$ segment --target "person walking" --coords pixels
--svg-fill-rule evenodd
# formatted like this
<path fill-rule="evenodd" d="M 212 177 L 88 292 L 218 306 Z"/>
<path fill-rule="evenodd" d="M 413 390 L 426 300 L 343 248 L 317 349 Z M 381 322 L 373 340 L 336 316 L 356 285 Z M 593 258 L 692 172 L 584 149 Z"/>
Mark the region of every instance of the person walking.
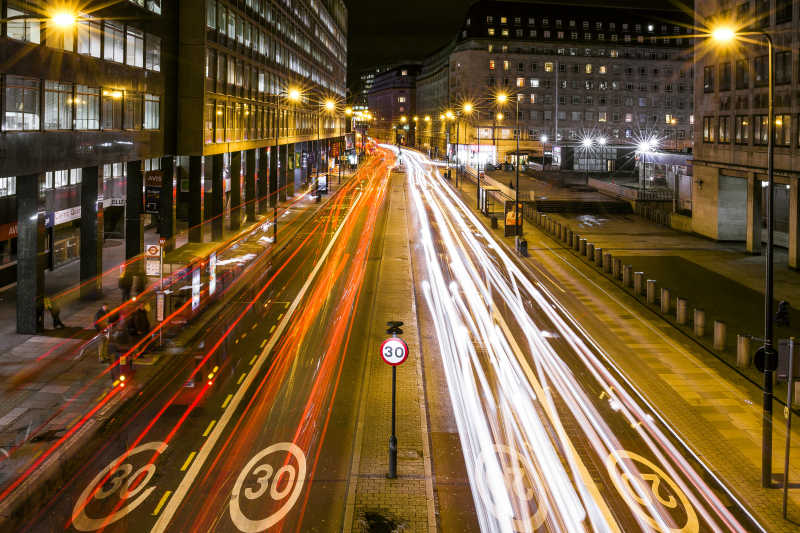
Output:
<path fill-rule="evenodd" d="M 99 333 L 96 337 L 98 340 L 98 361 L 102 363 L 108 362 L 108 355 L 109 333 L 107 326 L 107 321 L 106 317 L 108 313 L 108 305 L 104 302 L 96 313 L 94 319 L 94 324 L 95 330 Z"/>
<path fill-rule="evenodd" d="M 122 299 L 124 303 L 131 298 L 131 293 L 133 285 L 133 277 L 131 273 L 126 269 L 124 273 L 119 277 L 118 285 L 120 289 L 122 294 Z"/>
<path fill-rule="evenodd" d="M 44 297 L 44 304 L 45 308 L 49 311 L 51 315 L 54 329 L 66 327 L 60 319 L 60 306 L 55 302 L 48 297 Z"/>

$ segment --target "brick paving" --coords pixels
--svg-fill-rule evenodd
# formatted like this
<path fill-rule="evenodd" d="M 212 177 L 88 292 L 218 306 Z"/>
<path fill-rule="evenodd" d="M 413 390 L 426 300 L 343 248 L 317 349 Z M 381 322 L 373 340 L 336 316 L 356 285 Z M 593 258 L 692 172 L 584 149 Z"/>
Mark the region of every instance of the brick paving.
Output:
<path fill-rule="evenodd" d="M 388 196 L 388 216 L 371 322 L 369 347 L 377 347 L 385 337 L 386 322 L 392 320 L 403 321 L 404 339 L 409 346 L 410 358 L 397 370 L 397 398 L 398 478 L 392 480 L 385 478 L 388 471 L 388 440 L 390 435 L 391 403 L 391 369 L 380 358 L 377 352 L 368 354 L 364 382 L 366 386 L 360 409 L 352 470 L 349 483 L 345 531 L 365 532 L 375 520 L 384 520 L 394 525 L 395 531 L 430 532 L 437 530 L 435 514 L 427 423 L 425 393 L 423 385 L 413 280 L 411 270 L 407 214 L 406 179 L 404 174 L 393 173 Z"/>

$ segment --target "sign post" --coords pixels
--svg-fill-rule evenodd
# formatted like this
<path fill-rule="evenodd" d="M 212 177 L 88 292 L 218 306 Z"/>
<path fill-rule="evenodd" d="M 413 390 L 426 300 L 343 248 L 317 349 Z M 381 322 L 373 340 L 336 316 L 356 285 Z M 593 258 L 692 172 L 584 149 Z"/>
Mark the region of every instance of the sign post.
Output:
<path fill-rule="evenodd" d="M 391 420 L 391 435 L 389 441 L 389 471 L 386 478 L 393 479 L 397 478 L 397 449 L 396 426 L 395 422 L 396 416 L 396 370 L 399 365 L 406 361 L 408 354 L 408 345 L 399 337 L 403 332 L 401 328 L 403 322 L 395 321 L 391 321 L 386 324 L 390 327 L 385 331 L 393 336 L 381 344 L 380 351 L 382 359 L 392 367 L 392 397 Z"/>

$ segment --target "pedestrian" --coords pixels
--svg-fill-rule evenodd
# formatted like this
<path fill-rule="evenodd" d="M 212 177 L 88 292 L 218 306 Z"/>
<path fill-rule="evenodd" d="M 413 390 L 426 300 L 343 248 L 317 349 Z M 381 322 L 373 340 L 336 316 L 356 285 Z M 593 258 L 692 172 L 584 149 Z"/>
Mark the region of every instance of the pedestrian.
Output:
<path fill-rule="evenodd" d="M 144 306 L 139 306 L 134 314 L 133 318 L 136 328 L 137 333 L 140 337 L 145 335 L 149 333 L 150 329 L 149 316 L 148 318 L 149 304 Z"/>
<path fill-rule="evenodd" d="M 118 285 L 120 289 L 122 294 L 122 298 L 123 302 L 128 301 L 131 297 L 131 292 L 133 285 L 133 277 L 131 273 L 126 269 L 124 273 L 119 277 Z"/>
<path fill-rule="evenodd" d="M 49 310 L 52 318 L 53 324 L 54 329 L 59 328 L 64 328 L 65 326 L 60 319 L 60 306 L 55 302 L 48 297 L 44 297 L 44 303 L 45 309 Z"/>
<path fill-rule="evenodd" d="M 106 328 L 107 324 L 108 305 L 104 302 L 96 313 L 94 319 L 94 325 L 97 332 L 101 332 Z"/>

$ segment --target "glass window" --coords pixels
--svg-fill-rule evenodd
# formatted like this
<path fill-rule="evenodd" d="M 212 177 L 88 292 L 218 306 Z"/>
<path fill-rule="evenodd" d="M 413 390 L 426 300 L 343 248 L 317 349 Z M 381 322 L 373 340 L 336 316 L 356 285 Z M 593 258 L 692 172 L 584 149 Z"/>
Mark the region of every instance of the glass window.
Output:
<path fill-rule="evenodd" d="M 38 18 L 21 18 L 7 22 L 7 36 L 12 39 L 36 43 L 40 43 L 40 23 Z M 7 13 L 8 18 L 17 17 L 21 17 L 25 15 L 31 15 L 31 13 L 8 6 Z"/>
<path fill-rule="evenodd" d="M 735 117 L 735 144 L 749 144 L 750 121 L 748 116 L 740 115 Z"/>
<path fill-rule="evenodd" d="M 3 131 L 34 131 L 40 129 L 40 114 L 39 99 L 40 83 L 38 79 L 6 75 L 4 91 L 5 95 L 4 102 Z"/>
<path fill-rule="evenodd" d="M 122 105 L 123 91 L 106 89 L 102 91 L 101 105 L 102 129 L 106 130 L 117 129 L 122 129 L 123 108 Z"/>
<path fill-rule="evenodd" d="M 161 41 L 159 37 L 147 33 L 146 40 L 145 68 L 154 71 L 160 71 Z"/>
<path fill-rule="evenodd" d="M 714 127 L 714 117 L 703 117 L 703 142 L 713 143 L 715 134 Z"/>
<path fill-rule="evenodd" d="M 216 8 L 217 4 L 216 0 L 206 0 L 206 5 L 207 15 L 206 20 L 208 28 L 216 29 L 217 25 L 217 17 Z"/>
<path fill-rule="evenodd" d="M 71 52 L 74 50 L 74 30 L 73 26 L 60 27 L 54 24 L 48 24 L 46 30 L 45 37 L 47 46 L 58 49 Z"/>
<path fill-rule="evenodd" d="M 731 62 L 726 62 L 719 65 L 719 87 L 720 91 L 726 91 L 730 90 L 731 86 Z"/>
<path fill-rule="evenodd" d="M 736 89 L 745 89 L 749 88 L 749 74 L 748 63 L 747 59 L 741 59 L 736 61 L 735 67 L 736 85 Z"/>
<path fill-rule="evenodd" d="M 126 32 L 126 63 L 131 66 L 142 67 L 144 66 L 144 36 L 143 32 L 134 28 L 129 26 Z"/>
<path fill-rule="evenodd" d="M 764 56 L 755 57 L 753 62 L 754 68 L 754 76 L 755 86 L 766 86 L 768 83 L 768 58 L 765 54 Z"/>
<path fill-rule="evenodd" d="M 219 5 L 217 9 L 217 29 L 221 34 L 225 35 L 227 31 L 227 13 L 226 9 L 223 5 Z"/>
<path fill-rule="evenodd" d="M 775 142 L 776 146 L 791 146 L 791 122 L 789 114 L 780 114 L 775 117 Z"/>
<path fill-rule="evenodd" d="M 156 14 L 161 14 L 161 6 L 162 0 L 147 0 L 147 9 L 152 12 Z"/>
<path fill-rule="evenodd" d="M 45 83 L 45 98 L 44 129 L 49 130 L 63 130 L 72 129 L 72 85 L 48 80 Z"/>
<path fill-rule="evenodd" d="M 99 88 L 93 88 L 82 85 L 77 85 L 75 92 L 75 129 L 80 130 L 94 130 L 99 129 L 100 99 L 100 92 Z"/>
<path fill-rule="evenodd" d="M 160 129 L 160 96 L 157 95 L 145 94 L 144 101 L 144 129 L 155 130 Z"/>
<path fill-rule="evenodd" d="M 706 93 L 714 91 L 714 66 L 705 66 L 704 69 L 704 79 L 703 88 Z"/>
<path fill-rule="evenodd" d="M 766 145 L 768 138 L 768 115 L 753 115 L 753 140 L 755 145 Z"/>
<path fill-rule="evenodd" d="M 730 117 L 726 116 L 720 116 L 718 122 L 718 142 L 726 144 L 730 142 Z"/>
<path fill-rule="evenodd" d="M 786 84 L 791 82 L 792 76 L 792 51 L 784 51 L 775 53 L 775 84 Z"/>
<path fill-rule="evenodd" d="M 0 177 L 0 197 L 4 197 L 11 196 L 16 194 L 16 177 Z"/>
<path fill-rule="evenodd" d="M 111 22 L 104 22 L 104 59 L 121 63 L 124 63 L 124 34 L 122 25 Z"/>
<path fill-rule="evenodd" d="M 216 106 L 215 117 L 215 142 L 219 143 L 225 141 L 225 106 L 224 102 L 218 101 Z"/>
<path fill-rule="evenodd" d="M 138 130 L 142 129 L 142 121 L 143 117 L 142 108 L 142 98 L 141 94 L 134 92 L 126 91 L 124 97 L 124 111 L 123 124 L 125 129 L 132 130 Z"/>
<path fill-rule="evenodd" d="M 88 21 L 80 21 L 77 26 L 77 37 L 78 41 L 77 48 L 78 53 L 88 55 L 95 57 L 101 57 L 101 47 L 102 31 L 100 22 Z"/>

